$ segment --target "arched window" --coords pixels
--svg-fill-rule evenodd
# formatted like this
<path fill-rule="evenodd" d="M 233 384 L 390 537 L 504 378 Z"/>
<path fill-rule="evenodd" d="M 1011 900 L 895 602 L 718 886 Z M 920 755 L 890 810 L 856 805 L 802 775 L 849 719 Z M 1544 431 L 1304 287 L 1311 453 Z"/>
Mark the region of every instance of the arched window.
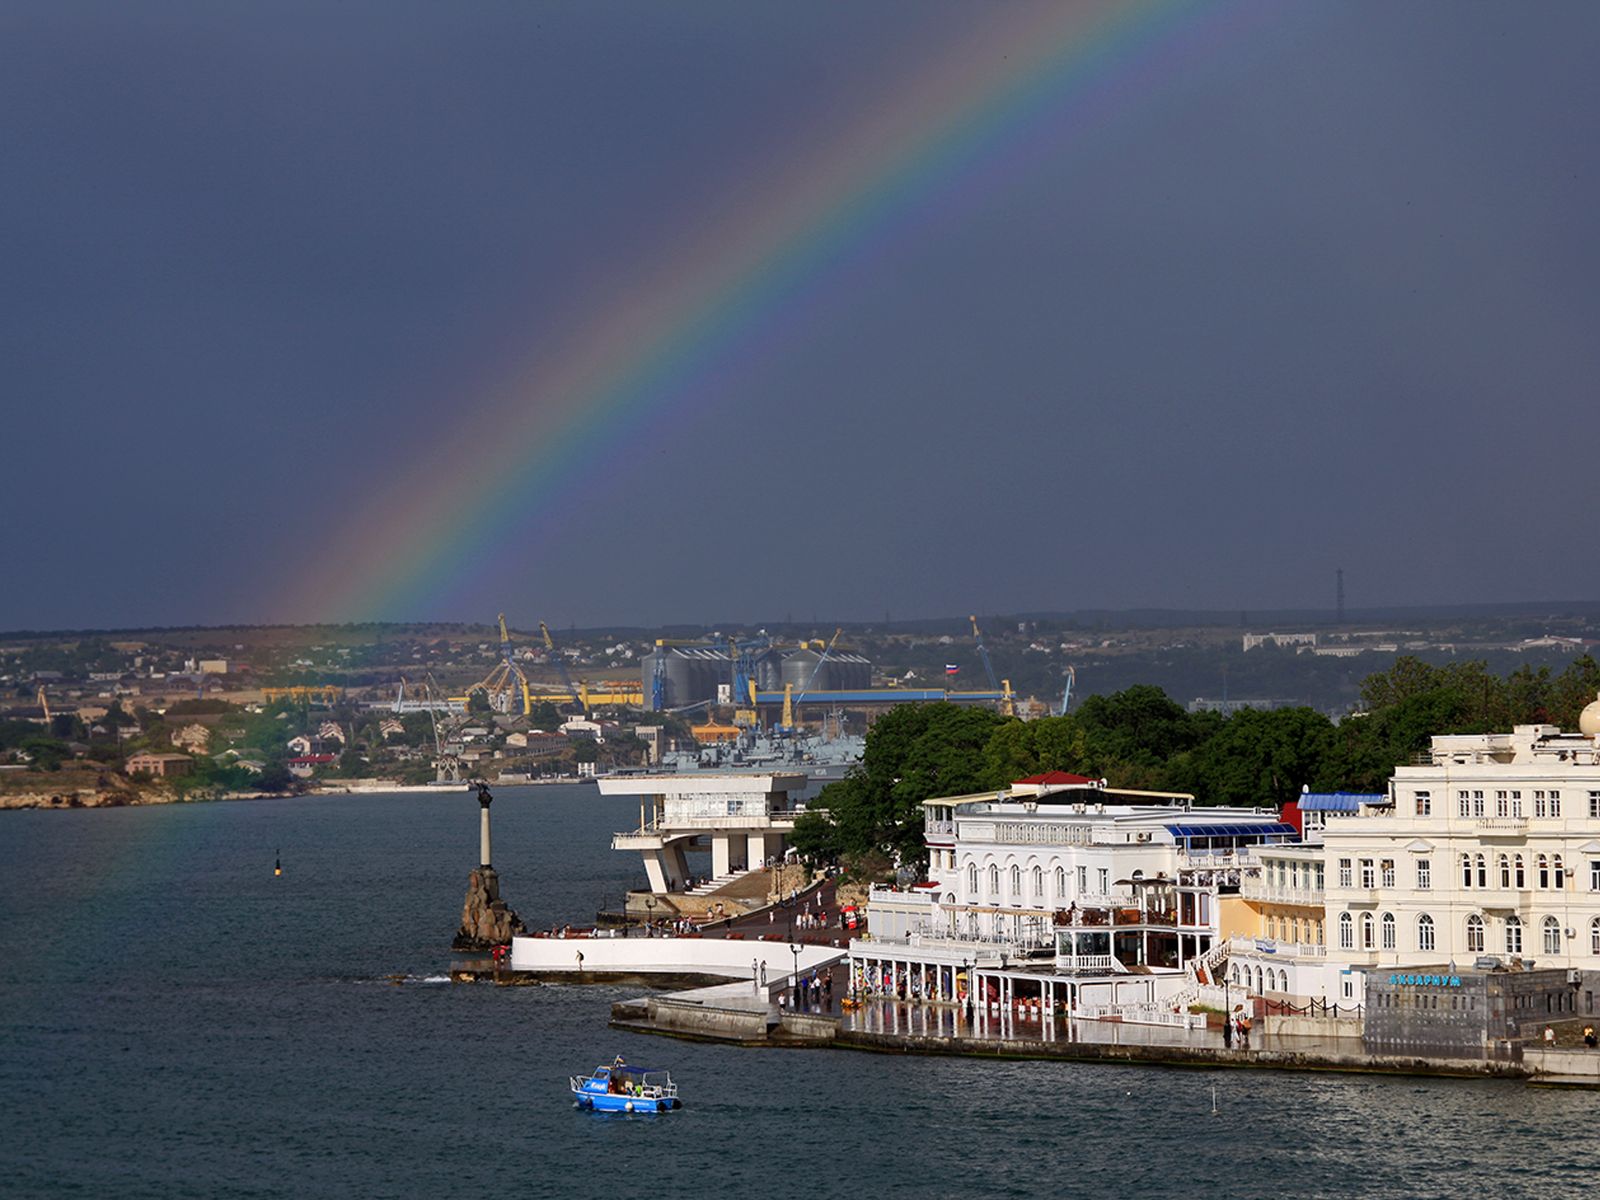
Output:
<path fill-rule="evenodd" d="M 1394 950 L 1396 946 L 1396 922 L 1393 913 L 1384 913 L 1380 921 L 1381 933 L 1381 947 L 1386 950 Z"/>
<path fill-rule="evenodd" d="M 1522 926 L 1518 917 L 1514 914 L 1507 918 L 1505 928 L 1505 950 L 1508 955 L 1517 955 L 1522 953 Z"/>
<path fill-rule="evenodd" d="M 1340 913 L 1339 922 L 1339 944 L 1342 949 L 1352 949 L 1354 944 L 1354 929 L 1353 918 L 1349 912 Z"/>
<path fill-rule="evenodd" d="M 1430 915 L 1424 913 L 1419 916 L 1417 924 L 1417 947 L 1419 951 L 1430 952 L 1435 949 L 1435 929 L 1433 920 Z"/>
<path fill-rule="evenodd" d="M 1477 885 L 1480 889 L 1488 887 L 1487 878 L 1487 866 L 1485 854 L 1479 853 L 1475 857 L 1475 861 L 1477 881 Z"/>
<path fill-rule="evenodd" d="M 1509 855 L 1501 853 L 1498 860 L 1499 865 L 1500 885 L 1502 889 L 1509 889 L 1512 885 Z"/>
<path fill-rule="evenodd" d="M 1541 889 L 1549 888 L 1549 866 L 1547 856 L 1541 852 L 1536 859 L 1537 886 Z"/>
<path fill-rule="evenodd" d="M 1014 865 L 1009 869 L 1011 894 L 1014 898 L 1020 898 L 1022 893 L 1021 870 L 1019 866 Z"/>
<path fill-rule="evenodd" d="M 1255 990 L 1256 994 L 1263 994 L 1265 990 L 1263 975 L 1263 970 L 1259 965 L 1255 969 Z"/>
<path fill-rule="evenodd" d="M 1057 899 L 1065 899 L 1067 894 L 1067 874 L 1064 867 L 1058 866 L 1054 870 L 1055 882 L 1055 895 Z"/>
<path fill-rule="evenodd" d="M 1543 945 L 1543 953 L 1547 955 L 1558 955 L 1561 951 L 1561 932 L 1560 923 L 1552 916 L 1548 916 L 1542 921 Z"/>
<path fill-rule="evenodd" d="M 1464 888 L 1471 888 L 1473 883 L 1471 858 L 1468 854 L 1464 853 L 1460 856 L 1462 871 L 1462 882 Z"/>
<path fill-rule="evenodd" d="M 1520 890 L 1526 888 L 1526 880 L 1524 860 L 1523 855 L 1519 853 L 1515 855 L 1514 863 L 1515 865 L 1515 887 Z"/>
<path fill-rule="evenodd" d="M 1044 893 L 1043 876 L 1042 868 L 1038 866 L 1034 866 L 1031 871 L 1032 881 L 1032 895 L 1036 898 L 1043 898 Z"/>
<path fill-rule="evenodd" d="M 1466 930 L 1467 952 L 1481 954 L 1484 950 L 1484 924 L 1481 916 L 1474 914 L 1467 919 Z"/>
<path fill-rule="evenodd" d="M 1596 917 L 1591 920 L 1590 928 L 1591 938 L 1591 953 L 1595 955 L 1600 955 L 1600 917 Z"/>
<path fill-rule="evenodd" d="M 1553 887 L 1559 890 L 1565 889 L 1565 872 L 1562 857 L 1559 853 L 1553 856 Z"/>
<path fill-rule="evenodd" d="M 991 864 L 988 869 L 988 879 L 989 891 L 992 896 L 998 897 L 1000 889 L 1000 877 L 998 865 Z"/>
<path fill-rule="evenodd" d="M 969 863 L 967 869 L 967 890 L 972 896 L 976 897 L 978 890 L 978 868 L 976 863 Z"/>
<path fill-rule="evenodd" d="M 1361 915 L 1361 948 L 1365 950 L 1374 949 L 1374 922 L 1372 913 L 1368 912 Z"/>

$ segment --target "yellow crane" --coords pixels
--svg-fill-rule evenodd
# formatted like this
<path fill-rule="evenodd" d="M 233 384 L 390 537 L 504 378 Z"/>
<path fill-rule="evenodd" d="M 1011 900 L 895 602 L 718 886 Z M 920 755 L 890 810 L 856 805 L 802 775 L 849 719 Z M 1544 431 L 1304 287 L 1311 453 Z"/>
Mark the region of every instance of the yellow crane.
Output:
<path fill-rule="evenodd" d="M 495 666 L 486 677 L 468 689 L 468 695 L 480 690 L 485 692 L 492 707 L 501 712 L 511 712 L 513 686 L 520 688 L 524 716 L 532 711 L 530 682 L 520 666 L 515 661 L 513 648 L 504 613 L 499 613 L 498 623 L 502 661 Z"/>
<path fill-rule="evenodd" d="M 38 700 L 43 712 L 45 723 L 48 726 L 53 718 L 49 707 L 45 688 L 41 685 L 38 690 Z"/>

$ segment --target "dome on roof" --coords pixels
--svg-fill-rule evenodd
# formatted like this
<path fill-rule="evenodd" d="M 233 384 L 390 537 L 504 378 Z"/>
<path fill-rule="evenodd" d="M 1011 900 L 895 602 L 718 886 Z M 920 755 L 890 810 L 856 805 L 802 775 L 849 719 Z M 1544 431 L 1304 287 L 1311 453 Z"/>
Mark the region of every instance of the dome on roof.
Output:
<path fill-rule="evenodd" d="M 1579 717 L 1579 732 L 1585 736 L 1592 737 L 1600 737 L 1600 696 L 1595 701 L 1586 706 Z"/>

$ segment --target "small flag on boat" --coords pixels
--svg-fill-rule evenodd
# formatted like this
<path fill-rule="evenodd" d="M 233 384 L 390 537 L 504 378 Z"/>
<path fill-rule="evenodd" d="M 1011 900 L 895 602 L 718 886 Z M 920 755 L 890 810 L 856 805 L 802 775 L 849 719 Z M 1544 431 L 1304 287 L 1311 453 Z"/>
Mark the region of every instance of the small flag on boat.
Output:
<path fill-rule="evenodd" d="M 957 664 L 945 664 L 945 675 L 957 675 L 960 669 Z"/>

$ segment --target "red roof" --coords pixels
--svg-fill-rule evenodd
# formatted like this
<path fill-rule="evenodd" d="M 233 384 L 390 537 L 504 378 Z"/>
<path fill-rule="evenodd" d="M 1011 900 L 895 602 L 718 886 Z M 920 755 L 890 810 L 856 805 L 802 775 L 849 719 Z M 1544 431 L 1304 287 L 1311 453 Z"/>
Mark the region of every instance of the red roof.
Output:
<path fill-rule="evenodd" d="M 287 759 L 288 765 L 319 765 L 334 762 L 337 756 L 330 754 L 314 754 Z"/>
<path fill-rule="evenodd" d="M 1015 781 L 1020 784 L 1051 786 L 1080 786 L 1097 784 L 1098 781 L 1074 774 L 1058 771 L 1052 771 Z"/>

